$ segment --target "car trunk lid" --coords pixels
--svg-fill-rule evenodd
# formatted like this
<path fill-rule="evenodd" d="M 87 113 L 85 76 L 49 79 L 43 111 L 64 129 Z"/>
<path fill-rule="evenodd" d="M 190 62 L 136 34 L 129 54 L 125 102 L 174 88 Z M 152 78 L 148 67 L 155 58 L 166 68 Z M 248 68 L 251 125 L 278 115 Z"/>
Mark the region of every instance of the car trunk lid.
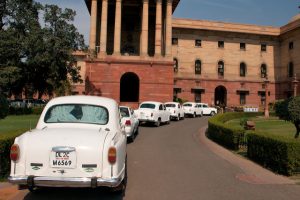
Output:
<path fill-rule="evenodd" d="M 30 142 L 27 146 L 26 153 L 26 175 L 58 177 L 84 177 L 101 176 L 103 155 L 103 148 L 106 137 L 109 132 L 104 130 L 99 129 L 61 128 L 55 128 L 51 129 L 39 130 L 34 131 L 27 136 Z"/>

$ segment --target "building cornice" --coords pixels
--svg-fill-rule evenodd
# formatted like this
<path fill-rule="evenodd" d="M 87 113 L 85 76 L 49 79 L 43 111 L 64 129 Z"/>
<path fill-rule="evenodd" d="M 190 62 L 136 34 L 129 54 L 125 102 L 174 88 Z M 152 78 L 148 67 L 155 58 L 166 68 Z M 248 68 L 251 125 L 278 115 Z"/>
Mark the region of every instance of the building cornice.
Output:
<path fill-rule="evenodd" d="M 268 26 L 262 26 L 246 24 L 232 23 L 215 21 L 203 20 L 184 19 L 178 18 L 174 18 L 173 21 L 173 28 L 186 29 L 210 30 L 215 31 L 231 32 L 240 33 L 256 34 L 261 35 L 275 36 L 279 36 L 280 34 L 280 28 L 276 27 Z"/>
<path fill-rule="evenodd" d="M 173 7 L 172 5 L 173 9 L 172 7 L 173 13 L 175 11 L 177 7 L 180 2 L 180 0 L 172 0 Z M 86 5 L 89 12 L 90 14 L 91 2 L 93 0 L 84 0 Z"/>

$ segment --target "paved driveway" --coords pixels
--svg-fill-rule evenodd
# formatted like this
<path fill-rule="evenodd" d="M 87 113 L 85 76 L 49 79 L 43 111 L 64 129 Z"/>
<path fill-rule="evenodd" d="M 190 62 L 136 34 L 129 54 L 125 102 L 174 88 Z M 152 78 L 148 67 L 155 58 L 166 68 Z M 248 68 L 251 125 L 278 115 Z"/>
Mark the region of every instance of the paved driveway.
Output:
<path fill-rule="evenodd" d="M 203 131 L 198 131 L 207 125 L 207 118 L 204 117 L 176 122 L 158 128 L 149 126 L 140 127 L 140 133 L 134 142 L 128 145 L 128 186 L 124 197 L 108 193 L 103 190 L 84 190 L 80 189 L 64 190 L 46 190 L 39 194 L 31 194 L 26 191 L 22 191 L 15 193 L 13 199 L 39 200 L 48 199 L 115 199 L 138 200 L 246 200 L 299 200 L 300 194 L 300 186 L 294 184 L 288 179 L 273 174 L 250 162 L 238 157 L 230 152 L 219 147 L 205 138 Z"/>

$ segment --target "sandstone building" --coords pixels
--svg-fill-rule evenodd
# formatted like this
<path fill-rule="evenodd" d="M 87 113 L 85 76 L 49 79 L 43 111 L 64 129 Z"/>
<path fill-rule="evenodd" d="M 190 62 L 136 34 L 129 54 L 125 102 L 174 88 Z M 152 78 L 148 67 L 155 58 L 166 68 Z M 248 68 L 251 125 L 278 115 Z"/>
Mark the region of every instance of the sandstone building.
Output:
<path fill-rule="evenodd" d="M 220 104 L 229 106 L 250 105 L 260 106 L 264 104 L 266 96 L 266 86 L 269 99 L 271 101 L 292 96 L 295 88 L 293 82 L 295 74 L 300 75 L 300 15 L 295 16 L 288 24 L 282 27 L 272 27 L 230 23 L 185 19 L 173 19 L 172 14 L 175 10 L 180 0 L 85 0 L 91 16 L 90 23 L 90 50 L 89 54 L 77 53 L 78 64 L 81 68 L 81 74 L 85 83 L 74 88 L 74 93 L 99 95 L 113 98 L 122 103 L 136 106 L 140 101 L 153 100 L 165 102 L 170 101 L 175 97 L 191 101 L 204 102 L 214 105 Z M 187 0 L 180 3 L 188 3 Z"/>

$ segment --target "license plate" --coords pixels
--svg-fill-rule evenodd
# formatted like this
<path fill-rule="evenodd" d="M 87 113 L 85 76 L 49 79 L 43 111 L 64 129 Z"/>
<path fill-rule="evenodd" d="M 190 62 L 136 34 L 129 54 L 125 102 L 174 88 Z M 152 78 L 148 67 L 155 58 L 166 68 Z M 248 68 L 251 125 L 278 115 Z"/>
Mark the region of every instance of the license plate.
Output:
<path fill-rule="evenodd" d="M 55 152 L 53 151 L 51 152 L 50 161 L 50 166 L 53 168 L 75 168 L 76 166 L 76 152 L 74 151 L 70 152 L 66 151 Z"/>

